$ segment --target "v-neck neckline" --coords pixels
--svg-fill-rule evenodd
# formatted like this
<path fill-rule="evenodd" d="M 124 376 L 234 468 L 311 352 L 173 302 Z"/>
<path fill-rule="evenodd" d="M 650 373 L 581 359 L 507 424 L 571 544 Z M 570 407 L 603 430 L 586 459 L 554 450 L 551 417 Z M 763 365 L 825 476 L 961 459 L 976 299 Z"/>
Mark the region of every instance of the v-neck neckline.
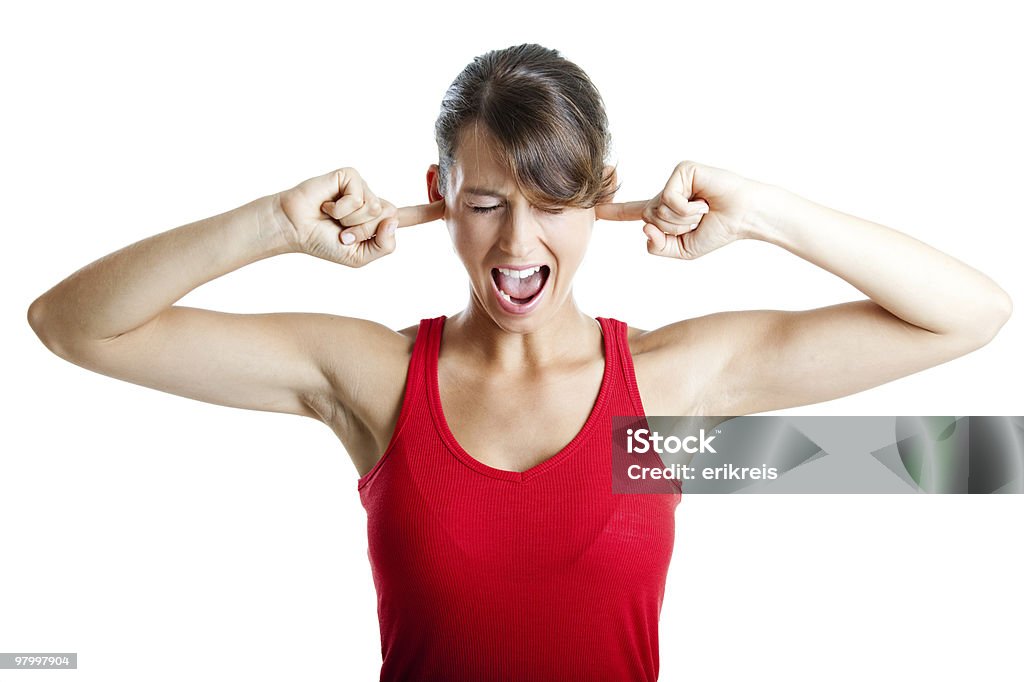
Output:
<path fill-rule="evenodd" d="M 427 360 L 429 400 L 431 413 L 444 442 L 455 456 L 475 471 L 490 477 L 507 481 L 523 483 L 561 463 L 575 453 L 597 425 L 606 402 L 612 379 L 614 346 L 613 331 L 610 321 L 600 317 L 596 318 L 601 328 L 604 353 L 604 369 L 601 384 L 593 406 L 583 426 L 573 439 L 554 455 L 523 471 L 505 470 L 488 465 L 469 454 L 456 439 L 447 421 L 440 398 L 438 364 L 442 337 L 447 316 L 441 315 L 434 327 Z"/>

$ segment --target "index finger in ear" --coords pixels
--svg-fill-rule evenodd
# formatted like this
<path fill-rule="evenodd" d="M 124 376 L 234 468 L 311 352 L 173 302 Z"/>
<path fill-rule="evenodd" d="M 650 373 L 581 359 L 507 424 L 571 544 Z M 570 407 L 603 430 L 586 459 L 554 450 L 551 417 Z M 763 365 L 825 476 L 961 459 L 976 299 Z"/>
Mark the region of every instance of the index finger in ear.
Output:
<path fill-rule="evenodd" d="M 595 217 L 599 219 L 622 221 L 627 221 L 644 220 L 642 213 L 649 201 L 637 201 L 616 203 L 608 202 L 595 205 Z"/>
<path fill-rule="evenodd" d="M 443 218 L 445 207 L 445 200 L 442 198 L 431 203 L 402 207 L 397 208 L 398 227 L 402 227 L 415 225 L 429 222 Z"/>

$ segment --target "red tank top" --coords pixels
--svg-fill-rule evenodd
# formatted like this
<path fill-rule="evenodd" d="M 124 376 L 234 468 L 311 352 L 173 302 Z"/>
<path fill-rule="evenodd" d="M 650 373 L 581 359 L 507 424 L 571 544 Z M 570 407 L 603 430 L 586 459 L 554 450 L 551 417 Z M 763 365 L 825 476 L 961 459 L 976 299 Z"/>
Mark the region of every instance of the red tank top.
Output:
<path fill-rule="evenodd" d="M 368 553 L 377 595 L 383 663 L 379 680 L 493 681 L 654 681 L 659 673 L 658 624 L 674 539 L 674 511 L 682 496 L 678 489 L 668 494 L 612 494 L 611 416 L 644 416 L 627 341 L 627 324 L 599 316 L 604 342 L 605 369 L 598 397 L 582 430 L 556 455 L 522 472 L 497 469 L 474 459 L 454 438 L 442 410 L 436 373 L 445 316 L 421 320 L 412 352 L 398 425 L 381 459 L 356 484 L 368 520 Z"/>

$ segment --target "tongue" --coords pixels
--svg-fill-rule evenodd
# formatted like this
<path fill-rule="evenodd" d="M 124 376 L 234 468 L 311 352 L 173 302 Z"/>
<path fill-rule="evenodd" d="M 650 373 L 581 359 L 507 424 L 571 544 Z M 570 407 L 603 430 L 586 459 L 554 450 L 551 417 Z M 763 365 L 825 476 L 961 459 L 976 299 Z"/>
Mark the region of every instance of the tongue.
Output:
<path fill-rule="evenodd" d="M 543 273 L 539 271 L 532 275 L 524 279 L 507 276 L 496 270 L 496 277 L 499 288 L 511 297 L 519 299 L 527 299 L 533 296 L 539 292 L 543 283 Z"/>

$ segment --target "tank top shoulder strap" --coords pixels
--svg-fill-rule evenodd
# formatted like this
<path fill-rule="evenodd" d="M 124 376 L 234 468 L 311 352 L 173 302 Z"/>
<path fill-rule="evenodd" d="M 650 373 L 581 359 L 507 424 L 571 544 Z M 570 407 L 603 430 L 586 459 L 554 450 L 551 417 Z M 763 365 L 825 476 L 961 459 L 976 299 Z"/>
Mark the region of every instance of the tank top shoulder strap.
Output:
<path fill-rule="evenodd" d="M 428 392 L 429 369 L 436 362 L 436 358 L 431 356 L 437 354 L 439 347 L 439 342 L 438 338 L 445 316 L 421 319 L 410 357 L 403 402 L 395 432 L 396 437 L 410 417 L 414 407 L 414 401 L 421 398 L 427 398 Z"/>
<path fill-rule="evenodd" d="M 432 318 L 425 318 L 420 320 L 419 328 L 410 360 L 410 369 L 415 366 L 421 379 L 425 378 L 431 355 L 437 354 L 439 347 L 439 335 L 443 327 L 443 322 L 447 317 L 443 315 Z"/>
<path fill-rule="evenodd" d="M 614 318 L 598 317 L 598 321 L 601 322 L 604 332 L 609 335 L 614 355 L 614 361 L 618 368 L 619 377 L 624 383 L 628 398 L 637 416 L 646 416 L 636 379 L 634 363 L 629 347 L 628 336 L 628 325 L 624 322 Z"/>

